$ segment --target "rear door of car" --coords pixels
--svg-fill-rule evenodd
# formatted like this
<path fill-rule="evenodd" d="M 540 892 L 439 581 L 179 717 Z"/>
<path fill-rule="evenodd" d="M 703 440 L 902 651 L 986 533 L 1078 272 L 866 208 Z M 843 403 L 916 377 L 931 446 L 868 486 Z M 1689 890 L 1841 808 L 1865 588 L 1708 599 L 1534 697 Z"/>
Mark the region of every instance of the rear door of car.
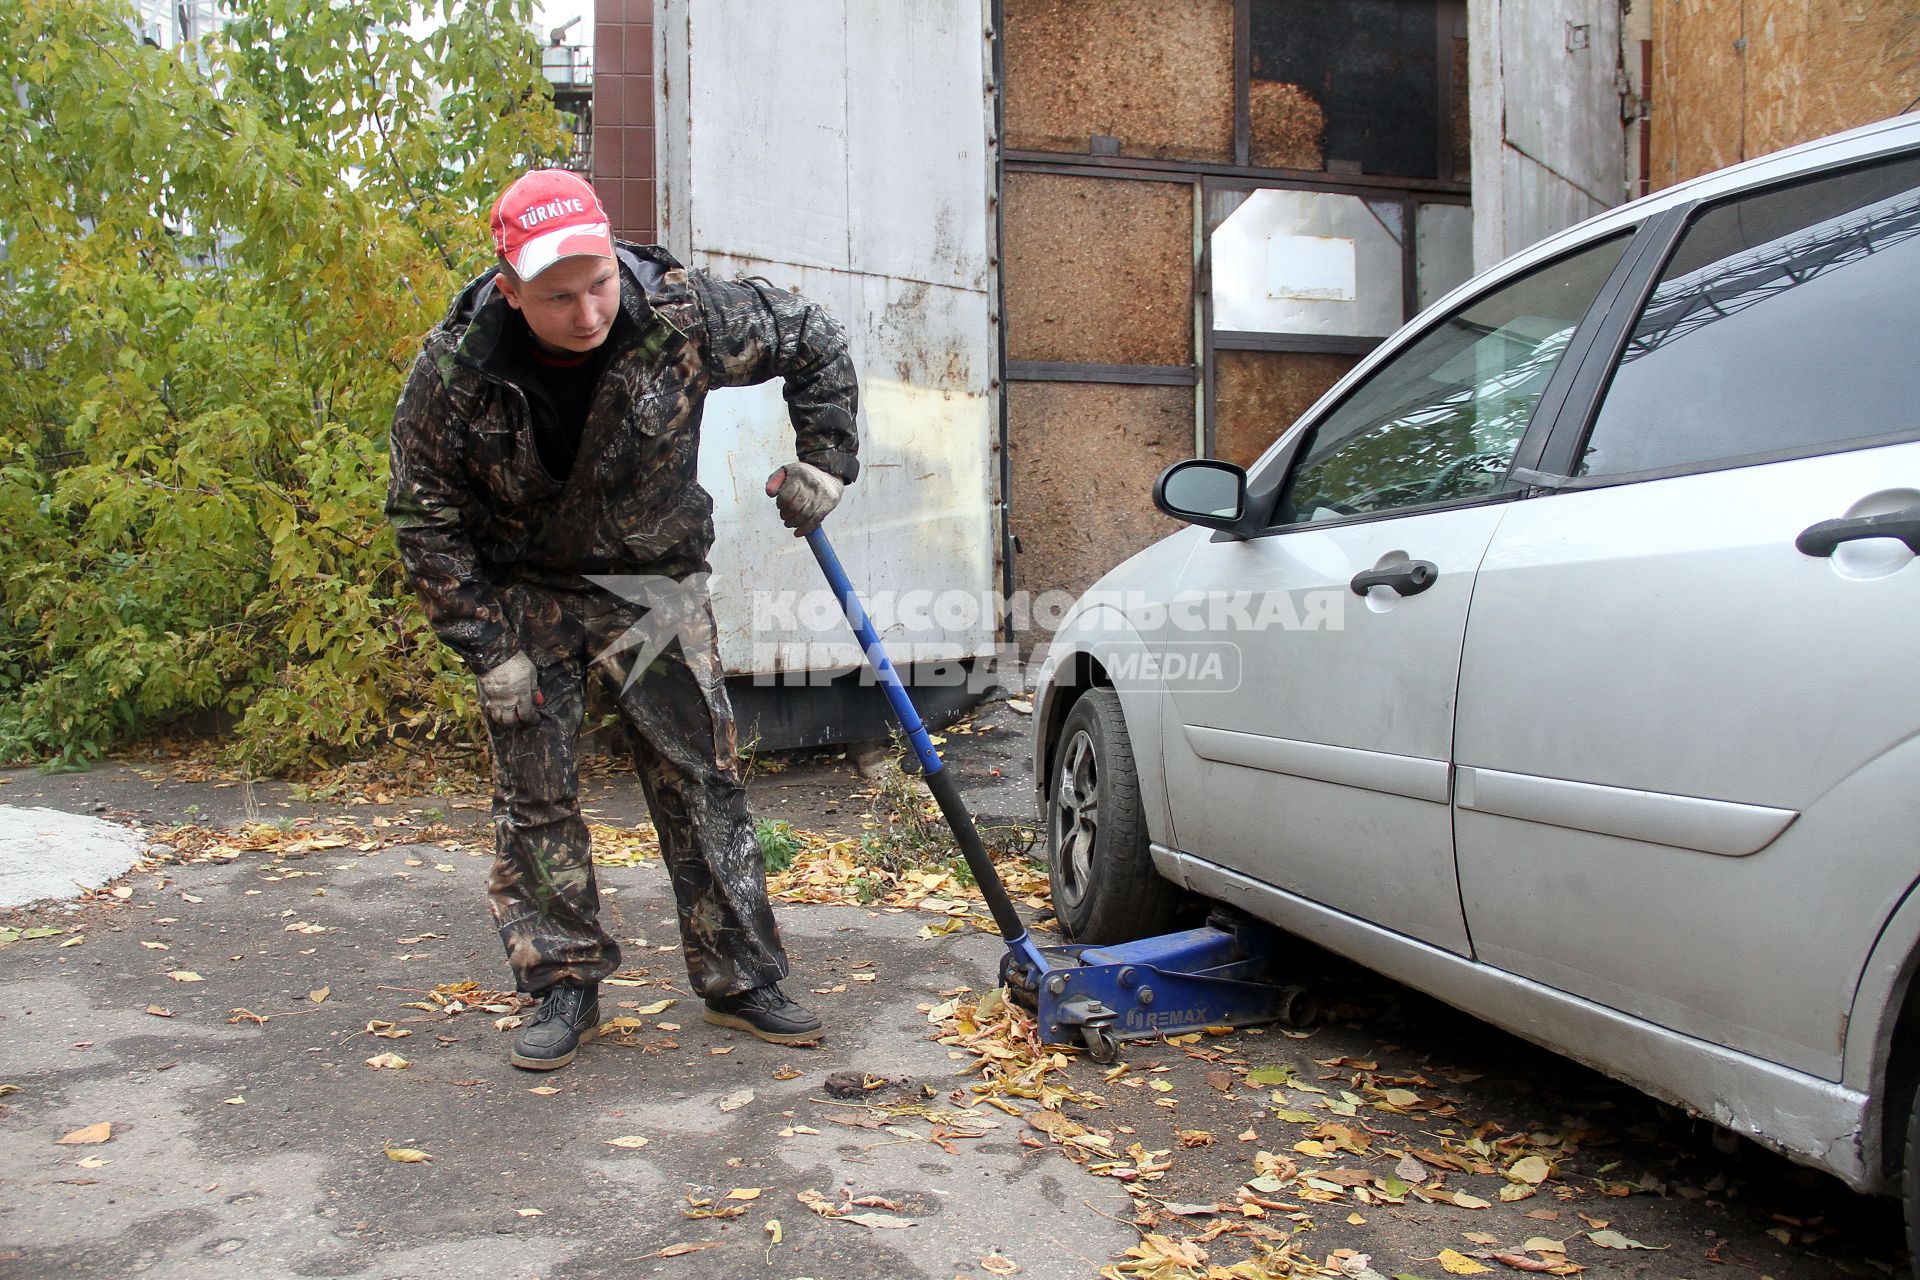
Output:
<path fill-rule="evenodd" d="M 1682 210 L 1633 307 L 1599 340 L 1548 440 L 1520 472 L 1541 495 L 1510 506 L 1478 575 L 1460 677 L 1454 806 L 1461 896 L 1475 951 L 1483 961 L 1688 1034 L 1836 1080 L 1847 1009 L 1868 947 L 1920 867 L 1920 567 L 1913 563 L 1920 541 L 1920 153 L 1909 151 L 1777 182 Z"/>
<path fill-rule="evenodd" d="M 1245 540 L 1218 538 L 1195 549 L 1179 582 L 1167 649 L 1232 647 L 1230 678 L 1167 679 L 1171 709 L 1164 748 L 1173 827 L 1181 848 L 1276 887 L 1452 951 L 1467 950 L 1454 867 L 1449 781 L 1458 664 L 1477 567 L 1515 491 L 1507 470 L 1537 405 L 1552 398 L 1562 358 L 1577 346 L 1595 299 L 1616 287 L 1633 233 L 1628 229 L 1591 237 L 1525 272 L 1509 272 L 1405 341 L 1255 470 L 1252 487 L 1274 514 L 1266 532 Z"/>

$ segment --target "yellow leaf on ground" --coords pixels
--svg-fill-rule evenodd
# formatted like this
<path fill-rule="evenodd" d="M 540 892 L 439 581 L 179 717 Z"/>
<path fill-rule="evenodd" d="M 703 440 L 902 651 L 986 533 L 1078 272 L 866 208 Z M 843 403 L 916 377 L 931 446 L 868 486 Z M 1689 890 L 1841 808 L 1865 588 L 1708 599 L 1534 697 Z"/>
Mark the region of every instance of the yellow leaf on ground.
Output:
<path fill-rule="evenodd" d="M 367 1058 L 364 1063 L 369 1067 L 379 1069 L 401 1070 L 411 1066 L 409 1061 L 400 1055 L 389 1051 Z"/>
<path fill-rule="evenodd" d="M 1547 1160 L 1537 1155 L 1529 1155 L 1515 1162 L 1506 1172 L 1506 1176 L 1514 1181 L 1531 1185 L 1537 1185 L 1549 1178 L 1551 1170 Z"/>
<path fill-rule="evenodd" d="M 111 1123 L 103 1121 L 71 1132 L 56 1140 L 56 1145 L 89 1145 L 103 1143 L 110 1139 L 112 1131 Z"/>
<path fill-rule="evenodd" d="M 552 1096 L 557 1094 L 561 1091 L 557 1087 L 549 1086 L 537 1086 L 529 1089 L 528 1092 L 540 1096 Z"/>
<path fill-rule="evenodd" d="M 731 1189 L 724 1198 L 731 1200 L 748 1201 L 759 1199 L 763 1189 L 756 1187 L 742 1187 Z"/>
<path fill-rule="evenodd" d="M 651 1142 L 648 1138 L 636 1135 L 627 1135 L 608 1140 L 604 1144 L 623 1149 L 636 1150 L 646 1147 Z"/>
<path fill-rule="evenodd" d="M 770 1238 L 770 1245 L 779 1245 L 782 1241 L 782 1227 L 779 1219 L 770 1219 L 764 1225 L 763 1229 Z"/>
<path fill-rule="evenodd" d="M 640 1016 L 653 1016 L 663 1012 L 677 1001 L 669 998 L 637 1007 L 633 1012 Z"/>
<path fill-rule="evenodd" d="M 533 1217 L 544 1216 L 544 1211 L 534 1208 L 520 1208 L 515 1211 L 518 1216 L 531 1218 Z"/>
<path fill-rule="evenodd" d="M 175 981 L 184 983 L 199 982 L 204 980 L 199 973 L 187 970 L 176 970 L 168 972 L 166 976 Z"/>
<path fill-rule="evenodd" d="M 387 1146 L 383 1150 L 390 1161 L 401 1163 L 417 1163 L 430 1162 L 433 1158 L 430 1153 L 423 1150 L 412 1148 Z"/>
<path fill-rule="evenodd" d="M 993 1274 L 1003 1276 L 1013 1275 L 1020 1270 L 1019 1266 L 1012 1260 L 996 1252 L 989 1254 L 980 1260 L 980 1264 L 983 1269 Z"/>
<path fill-rule="evenodd" d="M 322 987 L 308 992 L 308 999 L 313 1003 L 317 1004 L 325 1002 L 329 998 L 330 994 L 330 987 Z"/>
<path fill-rule="evenodd" d="M 1472 1275 L 1489 1273 L 1492 1269 L 1452 1249 L 1443 1249 L 1437 1256 L 1437 1260 L 1448 1273 L 1456 1275 Z"/>

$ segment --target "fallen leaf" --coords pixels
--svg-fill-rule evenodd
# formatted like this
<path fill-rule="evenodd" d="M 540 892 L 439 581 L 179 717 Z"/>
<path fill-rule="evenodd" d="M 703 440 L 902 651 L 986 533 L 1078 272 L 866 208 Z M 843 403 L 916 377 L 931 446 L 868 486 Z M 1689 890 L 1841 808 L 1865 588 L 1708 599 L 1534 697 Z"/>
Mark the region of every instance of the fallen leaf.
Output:
<path fill-rule="evenodd" d="M 89 1155 L 77 1161 L 77 1166 L 83 1169 L 94 1170 L 108 1165 L 112 1162 L 102 1157 Z"/>
<path fill-rule="evenodd" d="M 1564 1257 L 1549 1261 L 1534 1258 L 1525 1254 L 1495 1251 L 1488 1254 L 1490 1258 L 1516 1270 L 1539 1274 L 1569 1274 L 1573 1269 Z"/>
<path fill-rule="evenodd" d="M 762 1189 L 757 1187 L 732 1188 L 726 1195 L 725 1199 L 740 1201 L 750 1201 L 758 1199 L 762 1193 Z"/>
<path fill-rule="evenodd" d="M 1505 1176 L 1513 1181 L 1537 1186 L 1550 1176 L 1551 1170 L 1547 1160 L 1537 1155 L 1529 1155 L 1517 1161 L 1506 1170 Z"/>
<path fill-rule="evenodd" d="M 635 1150 L 646 1147 L 650 1143 L 650 1139 L 636 1135 L 627 1135 L 606 1141 L 605 1145 L 610 1145 L 617 1148 Z"/>
<path fill-rule="evenodd" d="M 1458 1207 L 1473 1210 L 1480 1210 L 1490 1208 L 1492 1203 L 1479 1197 L 1463 1192 L 1452 1192 L 1452 1202 Z"/>
<path fill-rule="evenodd" d="M 540 1216 L 544 1216 L 544 1211 L 536 1208 L 521 1208 L 514 1210 L 518 1216 L 530 1218 Z"/>
<path fill-rule="evenodd" d="M 789 1065 L 782 1064 L 772 1072 L 772 1078 L 778 1081 L 784 1081 L 799 1078 L 802 1073 L 796 1070 Z"/>
<path fill-rule="evenodd" d="M 322 987 L 310 991 L 307 997 L 311 1003 L 319 1004 L 325 1002 L 331 994 L 329 987 Z"/>
<path fill-rule="evenodd" d="M 779 1219 L 770 1219 L 763 1225 L 763 1229 L 770 1238 L 770 1245 L 779 1245 L 782 1241 L 782 1226 Z"/>
<path fill-rule="evenodd" d="M 142 941 L 141 946 L 147 949 L 159 951 L 167 951 L 171 948 L 167 943 L 155 941 Z"/>
<path fill-rule="evenodd" d="M 1289 1083 L 1294 1075 L 1294 1069 L 1289 1065 L 1258 1067 L 1248 1072 L 1246 1082 L 1252 1087 L 1269 1088 Z"/>
<path fill-rule="evenodd" d="M 56 1140 L 56 1145 L 92 1145 L 106 1142 L 111 1138 L 112 1126 L 110 1122 L 103 1121 L 73 1131 Z"/>
<path fill-rule="evenodd" d="M 238 1095 L 222 1100 L 224 1105 L 245 1105 L 245 1100 L 244 1095 Z"/>
<path fill-rule="evenodd" d="M 692 1243 L 680 1243 L 667 1246 L 651 1254 L 637 1255 L 641 1259 L 678 1257 L 711 1249 L 723 1247 L 724 1242 L 718 1241 Z"/>
<path fill-rule="evenodd" d="M 200 982 L 204 980 L 199 973 L 188 970 L 176 970 L 168 972 L 166 976 L 175 981 L 185 983 Z"/>
<path fill-rule="evenodd" d="M 399 1054 L 389 1051 L 367 1058 L 364 1063 L 370 1068 L 400 1070 L 408 1067 L 412 1064 Z"/>
<path fill-rule="evenodd" d="M 558 1094 L 561 1090 L 556 1087 L 550 1086 L 536 1086 L 528 1089 L 528 1092 L 540 1096 L 550 1096 Z"/>
<path fill-rule="evenodd" d="M 1430 1180 L 1431 1174 L 1422 1163 L 1411 1155 L 1403 1155 L 1395 1167 L 1395 1175 L 1409 1184 L 1420 1185 Z"/>
<path fill-rule="evenodd" d="M 1473 1275 L 1489 1273 L 1492 1269 L 1452 1249 L 1442 1249 L 1436 1259 L 1448 1273 L 1456 1275 Z"/>
<path fill-rule="evenodd" d="M 365 1027 L 365 1033 L 380 1038 L 394 1039 L 405 1038 L 412 1034 L 411 1029 L 401 1028 L 390 1021 L 378 1020 L 370 1020 Z"/>
<path fill-rule="evenodd" d="M 1563 1242 L 1554 1238 L 1535 1236 L 1527 1239 L 1521 1246 L 1523 1251 L 1532 1252 L 1552 1252 L 1565 1253 L 1565 1247 Z"/>
<path fill-rule="evenodd" d="M 983 1269 L 997 1275 L 1005 1276 L 1012 1275 L 1020 1271 L 1020 1267 L 1012 1260 L 994 1251 L 980 1260 L 980 1264 Z"/>
<path fill-rule="evenodd" d="M 1510 1203 L 1521 1201 L 1531 1198 L 1537 1194 L 1537 1188 L 1521 1183 L 1510 1182 L 1500 1188 L 1498 1193 L 1498 1198 L 1501 1202 Z"/>
<path fill-rule="evenodd" d="M 632 1012 L 639 1016 L 653 1016 L 663 1012 L 669 1007 L 676 1003 L 675 999 L 669 998 L 638 1007 Z"/>
<path fill-rule="evenodd" d="M 849 1222 L 875 1229 L 900 1228 L 909 1228 L 918 1224 L 911 1220 L 878 1213 L 840 1214 L 834 1220 Z"/>
<path fill-rule="evenodd" d="M 1483 1232 L 1464 1232 L 1462 1237 L 1473 1243 L 1490 1246 L 1498 1243 L 1499 1237 Z"/>
<path fill-rule="evenodd" d="M 430 1162 L 433 1158 L 430 1153 L 423 1150 L 412 1148 L 387 1146 L 383 1150 L 390 1161 L 401 1163 L 419 1163 Z"/>
<path fill-rule="evenodd" d="M 1597 1230 L 1588 1232 L 1588 1239 L 1600 1247 L 1618 1250 L 1639 1250 L 1658 1251 L 1671 1246 L 1651 1246 L 1630 1238 L 1615 1230 Z"/>
<path fill-rule="evenodd" d="M 157 1005 L 147 1005 L 144 1011 L 150 1015 L 163 1018 L 170 1018 L 174 1016 L 172 1009 Z"/>
<path fill-rule="evenodd" d="M 719 1109 L 723 1112 L 731 1112 L 742 1108 L 755 1101 L 755 1092 L 751 1089 L 744 1089 L 729 1094 L 721 1098 L 718 1103 Z"/>

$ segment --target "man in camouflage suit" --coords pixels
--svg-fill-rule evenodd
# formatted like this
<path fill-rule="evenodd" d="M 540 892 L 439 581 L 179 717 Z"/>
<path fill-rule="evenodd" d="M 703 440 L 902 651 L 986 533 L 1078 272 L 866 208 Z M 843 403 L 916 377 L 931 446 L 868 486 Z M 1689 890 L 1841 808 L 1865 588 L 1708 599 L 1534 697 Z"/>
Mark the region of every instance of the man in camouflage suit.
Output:
<path fill-rule="evenodd" d="M 426 340 L 395 411 L 387 508 L 406 572 L 437 634 L 477 673 L 494 758 L 496 855 L 489 900 L 520 990 L 541 998 L 516 1040 L 511 1061 L 530 1070 L 563 1067 L 598 1020 L 598 983 L 620 966 L 620 948 L 601 926 L 587 829 L 577 803 L 577 748 L 588 672 L 611 682 L 673 884 L 688 972 L 709 1021 L 782 1043 L 816 1039 L 820 1020 L 781 992 L 788 971 L 736 762 L 737 743 L 704 582 L 714 530 L 711 499 L 695 478 L 703 402 L 708 389 L 783 379 L 799 458 L 773 474 L 767 488 L 797 536 L 816 527 L 857 473 L 856 381 L 843 330 L 822 308 L 760 282 L 723 282 L 683 268 L 660 248 L 615 244 L 593 189 L 576 175 L 553 169 L 527 174 L 503 193 L 491 217 L 500 264 L 468 285 Z M 636 577 L 667 590 L 613 594 L 588 578 Z M 632 642 L 639 635 L 672 638 L 665 646 Z"/>

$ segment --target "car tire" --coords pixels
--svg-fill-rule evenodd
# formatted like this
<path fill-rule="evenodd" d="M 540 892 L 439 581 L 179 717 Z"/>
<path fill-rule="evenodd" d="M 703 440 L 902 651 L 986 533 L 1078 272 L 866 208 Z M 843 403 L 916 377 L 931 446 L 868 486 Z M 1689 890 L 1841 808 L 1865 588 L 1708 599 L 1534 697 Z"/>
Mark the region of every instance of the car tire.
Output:
<path fill-rule="evenodd" d="M 1911 1101 L 1904 1142 L 1901 1182 L 1901 1199 L 1912 1273 L 1920 1280 L 1920 1087 L 1917 1087 Z"/>
<path fill-rule="evenodd" d="M 1127 941 L 1168 931 L 1178 913 L 1183 896 L 1153 868 L 1131 743 L 1119 699 L 1111 689 L 1091 688 L 1078 699 L 1069 712 L 1053 750 L 1046 809 L 1048 851 L 1054 911 L 1062 929 L 1071 940 L 1087 943 Z"/>

